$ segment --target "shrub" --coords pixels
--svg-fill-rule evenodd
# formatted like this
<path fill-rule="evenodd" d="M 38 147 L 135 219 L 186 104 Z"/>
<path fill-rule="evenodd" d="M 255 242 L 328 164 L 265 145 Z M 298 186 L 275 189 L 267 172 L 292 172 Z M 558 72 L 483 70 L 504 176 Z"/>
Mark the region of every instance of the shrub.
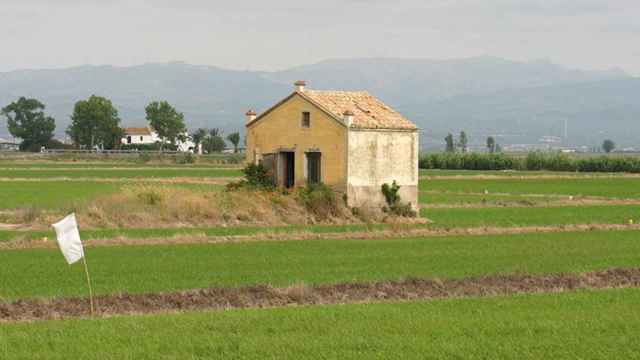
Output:
<path fill-rule="evenodd" d="M 226 188 L 228 191 L 232 191 L 247 187 L 263 190 L 272 190 L 276 187 L 272 176 L 262 164 L 249 164 L 241 171 L 245 174 L 245 179 L 237 182 L 232 182 L 227 184 Z"/>
<path fill-rule="evenodd" d="M 388 207 L 383 208 L 383 211 L 391 213 L 398 216 L 407 217 L 415 217 L 417 214 L 412 208 L 410 203 L 402 203 L 400 197 L 399 193 L 400 187 L 394 179 L 394 182 L 390 185 L 386 183 L 381 186 L 381 189 Z"/>
<path fill-rule="evenodd" d="M 154 206 L 159 204 L 163 202 L 163 197 L 161 193 L 153 189 L 149 189 L 146 191 L 144 191 L 137 194 L 138 199 L 144 204 L 147 205 Z"/>
<path fill-rule="evenodd" d="M 400 197 L 398 193 L 401 186 L 397 185 L 397 184 L 395 180 L 394 180 L 391 186 L 390 185 L 386 183 L 382 185 L 382 192 L 388 205 L 391 206 L 397 205 L 400 201 Z"/>
<path fill-rule="evenodd" d="M 194 155 L 190 153 L 186 153 L 184 154 L 180 154 L 175 157 L 175 163 L 178 164 L 193 164 L 197 161 Z"/>
<path fill-rule="evenodd" d="M 336 217 L 340 215 L 340 208 L 334 191 L 330 187 L 320 183 L 308 186 L 308 187 L 298 189 L 297 196 L 300 202 L 304 205 L 307 210 L 320 220 L 325 220 L 331 217 Z"/>
<path fill-rule="evenodd" d="M 138 156 L 137 161 L 137 162 L 142 163 L 148 163 L 150 160 L 151 162 L 151 157 L 149 154 L 145 153 L 142 153 Z"/>

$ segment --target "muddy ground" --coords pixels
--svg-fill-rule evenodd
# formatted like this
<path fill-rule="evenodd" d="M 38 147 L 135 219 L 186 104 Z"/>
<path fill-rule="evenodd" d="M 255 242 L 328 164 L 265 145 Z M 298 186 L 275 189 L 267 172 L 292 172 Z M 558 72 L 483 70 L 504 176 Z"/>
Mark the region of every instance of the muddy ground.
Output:
<path fill-rule="evenodd" d="M 276 288 L 266 285 L 238 288 L 211 288 L 170 293 L 102 295 L 96 298 L 96 316 L 102 317 L 120 315 L 242 308 L 280 307 L 284 306 L 378 302 L 509 295 L 527 293 L 575 291 L 581 289 L 595 289 L 640 287 L 640 268 L 634 269 L 617 269 L 581 274 L 566 274 L 539 276 L 525 275 L 500 275 L 461 279 L 421 279 L 413 278 L 400 281 L 385 281 L 370 283 L 344 283 L 335 285 L 307 286 L 300 284 L 284 288 Z M 0 322 L 30 321 L 86 317 L 90 316 L 89 298 L 75 298 L 34 299 L 22 300 L 9 303 L 0 303 Z"/>

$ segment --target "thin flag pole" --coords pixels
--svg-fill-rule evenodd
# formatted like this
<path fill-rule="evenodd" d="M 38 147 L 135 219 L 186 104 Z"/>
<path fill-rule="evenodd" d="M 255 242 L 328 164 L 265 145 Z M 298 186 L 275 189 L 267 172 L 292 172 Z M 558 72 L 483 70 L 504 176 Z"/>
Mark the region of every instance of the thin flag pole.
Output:
<path fill-rule="evenodd" d="M 86 255 L 83 255 L 83 258 L 82 256 L 88 286 L 90 299 L 91 316 L 93 317 L 94 315 L 94 306 L 93 293 L 90 279 L 88 267 L 86 259 Z"/>

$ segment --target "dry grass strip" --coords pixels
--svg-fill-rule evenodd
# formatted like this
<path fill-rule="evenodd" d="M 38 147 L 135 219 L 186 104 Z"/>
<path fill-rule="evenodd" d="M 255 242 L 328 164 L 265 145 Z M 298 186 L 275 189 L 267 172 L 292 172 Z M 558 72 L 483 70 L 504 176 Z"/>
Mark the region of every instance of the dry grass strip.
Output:
<path fill-rule="evenodd" d="M 548 226 L 508 227 L 484 227 L 440 229 L 417 228 L 409 224 L 400 224 L 387 230 L 358 231 L 337 233 L 313 233 L 304 231 L 287 233 L 273 232 L 253 235 L 209 236 L 202 234 L 177 235 L 170 237 L 144 238 L 134 238 L 120 237 L 109 239 L 84 239 L 85 246 L 90 247 L 141 245 L 215 244 L 279 241 L 311 241 L 334 240 L 386 240 L 399 238 L 465 236 L 509 235 L 532 233 L 556 233 L 600 231 L 635 231 L 640 230 L 640 224 L 627 225 L 609 224 L 592 224 Z M 57 248 L 55 240 L 51 239 L 26 240 L 20 239 L 13 241 L 0 243 L 0 250 L 15 250 L 35 248 Z"/>
<path fill-rule="evenodd" d="M 396 281 L 382 281 L 370 283 L 343 283 L 335 285 L 308 286 L 300 283 L 283 289 L 265 285 L 237 288 L 211 288 L 167 293 L 102 295 L 96 298 L 98 317 L 121 315 L 243 308 L 267 308 L 289 306 L 383 302 L 511 295 L 530 293 L 554 293 L 590 289 L 623 288 L 640 288 L 640 269 L 611 269 L 581 274 L 531 275 L 497 275 L 459 279 L 426 279 L 412 278 Z M 89 316 L 89 299 L 81 297 L 21 300 L 9 303 L 0 303 L 0 322 L 47 320 L 83 317 Z"/>

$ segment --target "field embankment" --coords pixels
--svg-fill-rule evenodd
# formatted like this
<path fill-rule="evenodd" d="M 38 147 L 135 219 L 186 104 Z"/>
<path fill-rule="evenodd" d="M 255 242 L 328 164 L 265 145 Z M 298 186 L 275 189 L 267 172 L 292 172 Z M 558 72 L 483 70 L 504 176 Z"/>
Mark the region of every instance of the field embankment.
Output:
<path fill-rule="evenodd" d="M 640 269 L 610 269 L 610 270 L 580 274 L 563 274 L 542 276 L 520 275 L 501 275 L 459 279 L 421 279 L 415 278 L 398 281 L 383 281 L 368 283 L 342 283 L 334 285 L 307 286 L 299 283 L 282 289 L 264 285 L 240 288 L 209 288 L 172 293 L 103 295 L 96 298 L 97 316 L 134 315 L 150 313 L 240 308 L 267 308 L 301 305 L 349 304 L 432 299 L 514 295 L 532 293 L 622 288 L 640 288 Z M 45 300 L 22 300 L 11 303 L 0 304 L 1 321 L 9 322 L 60 319 L 90 316 L 88 297 L 80 298 L 61 298 Z"/>

